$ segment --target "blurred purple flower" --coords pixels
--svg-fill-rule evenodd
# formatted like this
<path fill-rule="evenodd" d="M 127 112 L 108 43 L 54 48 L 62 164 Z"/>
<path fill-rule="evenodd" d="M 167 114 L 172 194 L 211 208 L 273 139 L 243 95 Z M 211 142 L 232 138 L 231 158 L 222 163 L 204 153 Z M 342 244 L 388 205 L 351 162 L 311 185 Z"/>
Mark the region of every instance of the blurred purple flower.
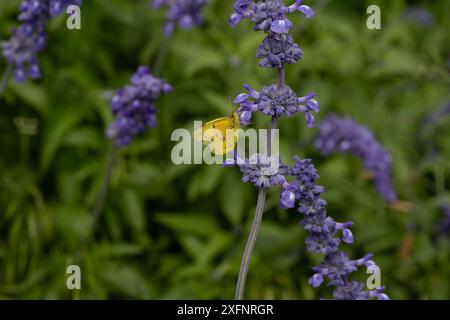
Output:
<path fill-rule="evenodd" d="M 450 115 L 450 103 L 447 103 L 447 104 L 435 110 L 424 117 L 422 123 L 421 122 L 422 127 L 427 127 L 435 125 L 437 123 L 443 118 L 449 115 Z"/>
<path fill-rule="evenodd" d="M 44 48 L 46 40 L 46 36 L 45 32 L 28 34 L 23 26 L 13 30 L 11 39 L 9 41 L 1 43 L 1 47 L 5 58 L 9 64 L 14 65 L 14 78 L 19 82 L 25 81 L 28 77 L 32 79 L 37 79 L 41 77 L 40 69 L 38 63 L 37 53 Z"/>
<path fill-rule="evenodd" d="M 386 149 L 377 141 L 372 133 L 365 127 L 357 123 L 350 118 L 345 118 L 332 115 L 323 121 L 319 127 L 319 131 L 314 144 L 315 148 L 324 155 L 327 156 L 333 153 L 352 153 L 363 161 L 365 168 L 372 174 L 377 189 L 380 196 L 388 202 L 393 203 L 397 201 L 397 196 L 392 186 L 391 177 L 392 164 L 390 155 Z"/>
<path fill-rule="evenodd" d="M 439 147 L 437 144 L 433 135 L 438 130 L 439 124 L 442 120 L 447 118 L 450 114 L 450 102 L 444 105 L 423 116 L 420 121 L 417 139 L 422 152 L 426 153 L 429 160 L 434 160 L 435 157 L 439 155 Z"/>
<path fill-rule="evenodd" d="M 172 87 L 165 82 L 151 75 L 149 68 L 141 65 L 131 79 L 131 85 L 127 85 L 122 89 L 118 90 L 112 99 L 111 104 L 111 108 L 115 118 L 115 122 L 107 129 L 106 133 L 109 139 L 113 140 L 117 146 L 124 146 L 130 144 L 134 136 L 145 131 L 146 128 L 153 128 L 156 124 L 156 109 L 154 105 L 155 100 L 162 94 L 168 93 L 172 91 Z"/>
<path fill-rule="evenodd" d="M 404 20 L 419 25 L 427 27 L 431 27 L 434 23 L 434 16 L 430 12 L 425 9 L 413 6 L 411 6 L 404 11 L 402 16 Z"/>
<path fill-rule="evenodd" d="M 41 77 L 41 73 L 38 63 L 37 53 L 45 48 L 46 42 L 46 36 L 45 27 L 49 19 L 59 15 L 70 5 L 81 5 L 82 0 L 22 0 L 20 7 L 20 12 L 18 19 L 21 25 L 13 30 L 11 39 L 0 44 L 4 56 L 8 63 L 14 66 L 14 74 L 16 81 L 21 82 L 29 78 L 36 79 Z"/>
<path fill-rule="evenodd" d="M 178 24 L 179 27 L 183 29 L 190 29 L 194 27 L 203 23 L 203 18 L 201 14 L 201 11 L 208 2 L 208 0 L 153 0 L 153 8 L 159 8 L 164 6 L 168 7 L 167 22 L 165 27 L 165 31 L 166 35 L 170 35 Z"/>
<path fill-rule="evenodd" d="M 39 25 L 44 26 L 48 20 L 52 17 L 58 16 L 70 5 L 81 5 L 82 0 L 22 0 L 20 7 L 21 12 L 18 18 L 18 20 L 24 23 L 35 25 Z"/>

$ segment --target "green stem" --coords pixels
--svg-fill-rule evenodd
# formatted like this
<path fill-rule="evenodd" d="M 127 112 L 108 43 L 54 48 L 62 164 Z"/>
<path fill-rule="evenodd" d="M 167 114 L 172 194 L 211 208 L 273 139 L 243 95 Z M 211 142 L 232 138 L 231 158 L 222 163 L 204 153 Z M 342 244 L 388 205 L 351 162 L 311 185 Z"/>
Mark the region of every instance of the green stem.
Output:
<path fill-rule="evenodd" d="M 284 68 L 280 68 L 279 70 L 278 68 L 278 84 L 277 82 L 278 88 L 282 88 L 285 84 L 285 73 Z"/>
<path fill-rule="evenodd" d="M 236 287 L 235 298 L 237 300 L 242 300 L 243 298 L 245 287 L 250 261 L 256 242 L 259 233 L 262 217 L 264 210 L 267 190 L 261 187 L 259 190 L 256 209 L 255 214 L 250 232 L 244 252 L 242 260 Z M 276 128 L 276 118 L 272 118 L 270 122 L 268 133 L 268 144 L 267 148 L 269 157 L 271 154 L 272 140 L 272 136 L 271 134 L 272 130 Z M 280 83 L 284 83 L 284 72 L 280 71 L 281 79 Z"/>
<path fill-rule="evenodd" d="M 257 238 L 259 231 L 263 213 L 264 209 L 266 194 L 266 189 L 261 188 L 259 191 L 258 196 L 257 204 L 252 226 L 242 259 L 240 270 L 237 282 L 235 296 L 235 300 L 242 300 L 244 295 L 245 285 L 249 267 L 250 261 L 252 254 Z"/>
<path fill-rule="evenodd" d="M 8 64 L 5 70 L 2 78 L 0 82 L 0 96 L 1 98 L 2 94 L 6 88 L 13 71 L 13 66 L 12 64 Z"/>
<path fill-rule="evenodd" d="M 107 194 L 108 188 L 110 181 L 112 171 L 115 161 L 116 157 L 117 149 L 114 145 L 112 145 L 109 152 L 107 162 L 105 173 L 101 187 L 96 197 L 94 208 L 92 212 L 92 221 L 91 234 L 94 234 L 99 219 L 104 206 L 105 201 Z"/>

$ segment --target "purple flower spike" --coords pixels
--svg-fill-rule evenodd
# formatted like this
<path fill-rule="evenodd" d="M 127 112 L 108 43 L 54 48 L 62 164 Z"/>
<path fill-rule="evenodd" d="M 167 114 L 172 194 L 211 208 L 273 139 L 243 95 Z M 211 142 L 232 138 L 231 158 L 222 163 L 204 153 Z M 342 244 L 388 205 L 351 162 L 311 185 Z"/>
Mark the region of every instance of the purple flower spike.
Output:
<path fill-rule="evenodd" d="M 286 174 L 288 169 L 278 158 L 272 157 L 267 156 L 262 154 L 253 154 L 245 163 L 240 165 L 241 173 L 243 174 L 242 181 L 245 182 L 249 182 L 253 184 L 259 188 L 269 188 L 273 186 L 283 184 L 285 181 L 284 174 Z"/>
<path fill-rule="evenodd" d="M 274 34 L 266 36 L 266 37 L 261 45 L 258 49 L 256 57 L 261 59 L 259 66 L 266 68 L 281 68 L 287 64 L 293 64 L 302 58 L 303 54 L 301 49 L 294 41 L 292 37 L 288 34 Z"/>
<path fill-rule="evenodd" d="M 246 111 L 254 112 L 258 110 L 265 115 L 268 115 L 277 118 L 284 116 L 290 117 L 299 112 L 304 113 L 308 126 L 310 127 L 314 126 L 314 118 L 310 112 L 318 112 L 318 102 L 311 98 L 315 95 L 310 95 L 300 98 L 298 98 L 294 91 L 289 86 L 285 85 L 281 87 L 277 85 L 270 85 L 262 88 L 261 92 L 257 92 L 249 86 L 244 87 L 248 92 L 237 96 L 234 101 L 240 105 L 238 112 L 241 114 Z M 245 125 L 249 123 L 245 122 L 242 124 Z"/>
<path fill-rule="evenodd" d="M 350 260 L 347 254 L 339 250 L 341 243 L 354 243 L 353 235 L 350 229 L 353 223 L 349 222 L 340 223 L 327 216 L 326 203 L 320 196 L 324 190 L 323 186 L 319 186 L 315 183 L 319 177 L 310 159 L 303 160 L 295 157 L 295 163 L 290 169 L 282 164 L 277 158 L 269 157 L 257 153 L 240 165 L 243 176 L 242 181 L 252 183 L 259 188 L 268 188 L 279 185 L 283 188 L 280 197 L 280 206 L 285 209 L 289 209 L 298 205 L 298 211 L 305 216 L 300 222 L 309 233 L 305 240 L 306 249 L 311 252 L 325 255 L 319 266 L 313 268 L 314 275 L 309 278 L 308 283 L 314 287 L 320 286 L 327 277 L 328 284 L 336 287 L 334 294 L 335 299 L 368 299 L 372 298 L 383 299 L 389 299 L 383 292 L 383 288 L 373 291 L 365 291 L 363 283 L 348 280 L 348 275 L 361 267 L 373 268 L 377 266 L 371 259 L 373 254 L 367 254 L 358 260 Z M 288 183 L 288 177 L 293 177 L 295 181 Z M 280 163 L 279 167 L 269 165 L 275 163 Z"/>
<path fill-rule="evenodd" d="M 40 71 L 37 62 L 37 53 L 41 50 L 42 44 L 39 34 L 33 34 L 29 37 L 24 31 L 24 29 L 20 28 L 13 30 L 13 37 L 7 42 L 3 42 L 1 46 L 3 50 L 3 54 L 8 62 L 10 64 L 14 65 L 15 69 L 14 73 L 16 81 L 20 82 L 24 81 L 29 77 L 33 79 L 36 79 L 40 77 Z"/>
<path fill-rule="evenodd" d="M 277 186 L 281 186 L 280 205 L 283 209 L 295 209 L 304 216 L 300 223 L 309 234 L 305 239 L 306 250 L 324 256 L 320 265 L 313 268 L 314 274 L 307 280 L 311 286 L 317 287 L 326 281 L 328 285 L 335 286 L 333 296 L 337 299 L 377 299 L 384 300 L 389 298 L 383 293 L 384 287 L 371 291 L 365 290 L 364 283 L 350 280 L 349 275 L 360 267 L 376 267 L 369 254 L 358 260 L 352 260 L 340 248 L 341 244 L 350 244 L 355 241 L 351 230 L 352 222 L 337 222 L 327 215 L 327 202 L 320 197 L 325 188 L 317 184 L 319 176 L 311 160 L 296 157 L 294 165 L 289 168 L 275 155 L 258 153 L 243 161 L 230 161 L 234 165 L 239 165 L 242 175 L 242 181 L 252 183 L 259 189 L 258 200 L 251 235 L 255 234 L 258 229 L 264 208 L 266 189 Z M 248 19 L 254 24 L 254 30 L 266 32 L 266 37 L 257 52 L 260 67 L 278 69 L 278 80 L 276 84 L 265 86 L 258 92 L 249 85 L 244 85 L 245 92 L 237 95 L 233 102 L 239 106 L 237 111 L 243 126 L 250 124 L 254 112 L 259 112 L 271 118 L 270 130 L 275 129 L 276 119 L 284 116 L 289 117 L 303 112 L 308 127 L 312 127 L 316 124 L 313 114 L 319 111 L 319 104 L 315 99 L 316 93 L 310 93 L 300 98 L 285 82 L 284 69 L 286 65 L 295 63 L 302 58 L 303 52 L 288 32 L 293 27 L 286 15 L 300 10 L 308 19 L 314 15 L 312 9 L 302 4 L 303 0 L 296 0 L 294 4 L 286 6 L 283 0 L 237 0 L 234 4 L 234 10 L 229 19 L 231 26 L 236 26 L 241 20 Z M 242 299 L 245 282 L 246 269 L 241 267 L 236 294 L 236 299 Z M 243 258 L 242 267 L 248 264 L 255 242 L 255 237 L 250 236 Z M 378 185 L 383 185 L 383 191 L 389 194 L 389 189 L 386 185 L 386 175 L 377 177 Z M 345 140 L 339 145 L 342 150 L 352 150 L 352 145 Z M 379 165 L 389 169 L 390 162 L 369 162 L 371 166 Z M 334 139 L 332 130 L 327 130 L 324 138 Z M 320 141 L 319 146 L 330 147 L 325 143 Z M 270 150 L 271 140 L 268 144 Z"/>
<path fill-rule="evenodd" d="M 18 28 L 13 29 L 12 36 L 9 41 L 0 43 L 3 54 L 8 63 L 14 66 L 14 76 L 16 81 L 20 82 L 24 81 L 28 78 L 37 79 L 41 77 L 41 71 L 38 62 L 37 54 L 46 47 L 46 34 L 45 29 L 46 25 L 51 18 L 59 15 L 70 5 L 81 5 L 81 0 L 22 0 L 20 7 L 20 12 L 18 19 L 21 24 Z"/>
<path fill-rule="evenodd" d="M 334 297 L 337 299 L 367 299 L 374 297 L 381 299 L 388 297 L 382 294 L 382 290 L 375 295 L 371 295 L 371 291 L 364 291 L 364 286 L 361 282 L 347 280 L 348 275 L 356 270 L 361 266 L 375 265 L 371 259 L 372 255 L 368 254 L 362 258 L 357 260 L 350 260 L 347 255 L 339 250 L 340 242 L 349 243 L 353 243 L 353 235 L 349 228 L 353 222 L 338 223 L 329 217 L 327 217 L 326 208 L 326 203 L 319 197 L 324 190 L 323 187 L 316 185 L 316 181 L 319 177 L 316 170 L 310 160 L 303 160 L 295 158 L 296 162 L 290 170 L 290 175 L 297 179 L 289 185 L 289 190 L 293 190 L 298 204 L 298 211 L 304 214 L 304 219 L 300 222 L 310 234 L 305 241 L 308 252 L 309 251 L 322 254 L 325 256 L 322 262 L 318 267 L 314 267 L 315 275 L 309 279 L 309 283 L 313 286 L 317 286 L 322 283 L 318 275 L 324 276 L 329 279 L 329 284 L 335 286 Z M 342 230 L 342 238 L 336 237 L 338 230 Z"/>
<path fill-rule="evenodd" d="M 114 141 L 117 146 L 124 146 L 131 143 L 134 136 L 144 132 L 146 128 L 153 128 L 156 124 L 156 109 L 154 105 L 155 100 L 162 94 L 168 93 L 172 91 L 172 87 L 163 81 L 153 76 L 147 66 L 140 66 L 131 79 L 131 84 L 117 91 L 111 102 L 111 108 L 116 120 L 106 131 L 108 138 Z"/>
<path fill-rule="evenodd" d="M 373 175 L 374 181 L 380 196 L 391 204 L 397 200 L 397 196 L 392 186 L 391 177 L 392 164 L 390 155 L 384 147 L 379 143 L 368 129 L 349 118 L 343 118 L 333 115 L 323 121 L 319 127 L 319 131 L 314 145 L 323 155 L 327 156 L 333 153 L 352 153 L 363 161 L 365 168 Z"/>
<path fill-rule="evenodd" d="M 313 13 L 312 9 L 304 5 L 300 5 L 302 1 L 296 1 L 293 5 L 286 7 L 283 0 L 263 0 L 259 1 L 247 0 L 237 0 L 233 7 L 235 11 L 229 18 L 229 22 L 232 27 L 235 27 L 242 19 L 248 19 L 255 24 L 254 30 L 270 31 L 276 33 L 288 33 L 292 27 L 292 24 L 286 14 L 298 11 L 302 12 L 307 18 L 313 17 Z"/>

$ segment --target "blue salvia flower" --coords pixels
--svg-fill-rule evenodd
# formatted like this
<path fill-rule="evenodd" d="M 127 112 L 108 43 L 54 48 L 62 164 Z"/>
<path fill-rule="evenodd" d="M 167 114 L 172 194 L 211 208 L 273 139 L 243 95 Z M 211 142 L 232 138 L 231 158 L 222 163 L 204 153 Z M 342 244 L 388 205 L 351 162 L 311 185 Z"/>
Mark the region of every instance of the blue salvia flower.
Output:
<path fill-rule="evenodd" d="M 163 6 L 168 7 L 167 18 L 167 22 L 165 26 L 165 31 L 166 35 L 170 35 L 173 31 L 177 25 L 183 29 L 190 29 L 203 23 L 203 16 L 201 15 L 201 11 L 208 2 L 208 0 L 153 0 L 153 8 L 159 8 Z"/>
<path fill-rule="evenodd" d="M 288 33 L 293 24 L 289 21 L 286 14 L 298 11 L 302 12 L 308 19 L 314 14 L 311 8 L 305 5 L 300 5 L 304 0 L 296 0 L 295 3 L 290 6 L 286 7 L 283 0 L 264 0 L 260 1 L 246 0 L 237 0 L 234 5 L 235 12 L 230 16 L 229 21 L 230 25 L 234 27 L 243 19 L 248 19 L 255 24 L 254 30 L 270 31 L 274 33 Z"/>
<path fill-rule="evenodd" d="M 332 295 L 337 299 L 363 299 L 376 298 L 382 300 L 390 299 L 383 293 L 384 287 L 376 290 L 366 291 L 363 283 L 349 279 L 350 273 L 357 271 L 359 267 L 373 268 L 377 266 L 372 259 L 372 254 L 368 254 L 358 260 L 351 260 L 346 253 L 340 251 L 340 245 L 344 243 L 351 244 L 355 241 L 350 228 L 353 224 L 352 222 L 337 222 L 327 215 L 326 207 L 327 203 L 320 197 L 325 188 L 316 184 L 319 176 L 310 159 L 303 160 L 295 156 L 295 164 L 290 168 L 283 164 L 278 157 L 259 154 L 254 154 L 247 161 L 238 157 L 233 164 L 239 165 L 242 175 L 242 181 L 251 183 L 259 188 L 267 189 L 279 185 L 282 189 L 280 196 L 280 206 L 285 209 L 297 207 L 297 211 L 305 217 L 299 222 L 310 235 L 305 239 L 306 250 L 310 252 L 325 255 L 319 266 L 313 268 L 314 273 L 308 281 L 312 287 L 318 287 L 328 278 L 328 285 L 336 287 Z"/>
<path fill-rule="evenodd" d="M 16 81 L 21 82 L 28 78 L 37 79 L 41 77 L 41 72 L 39 67 L 37 55 L 39 51 L 43 50 L 46 44 L 46 36 L 45 27 L 49 19 L 59 15 L 70 5 L 81 5 L 81 0 L 22 0 L 20 7 L 20 13 L 17 20 L 22 24 L 13 30 L 11 40 L 1 43 L 1 47 L 5 58 L 10 65 L 14 66 L 14 74 Z"/>
<path fill-rule="evenodd" d="M 301 59 L 303 55 L 301 48 L 295 43 L 292 37 L 288 34 L 282 34 L 277 33 L 266 36 L 266 37 L 261 45 L 258 49 L 256 57 L 261 59 L 259 65 L 260 66 L 266 68 L 281 68 L 287 64 L 293 64 L 297 61 Z"/>
<path fill-rule="evenodd" d="M 41 72 L 39 67 L 37 54 L 45 47 L 46 35 L 44 31 L 29 34 L 24 26 L 22 26 L 13 30 L 11 39 L 9 41 L 1 43 L 1 47 L 3 51 L 3 54 L 8 63 L 14 66 L 14 76 L 17 82 L 21 82 L 27 79 L 27 77 L 33 79 L 37 79 L 41 77 Z"/>
<path fill-rule="evenodd" d="M 384 288 L 370 291 L 365 291 L 363 283 L 349 279 L 349 274 L 361 267 L 372 268 L 376 267 L 369 254 L 360 259 L 351 260 L 346 253 L 340 251 L 340 245 L 344 243 L 351 244 L 354 240 L 351 230 L 352 222 L 337 222 L 327 215 L 326 207 L 327 203 L 321 198 L 324 188 L 317 184 L 318 174 L 311 161 L 295 158 L 295 164 L 290 168 L 284 164 L 279 157 L 271 154 L 271 139 L 268 140 L 268 154 L 257 153 L 244 160 L 235 149 L 234 159 L 226 159 L 225 166 L 238 165 L 242 174 L 242 181 L 251 183 L 259 189 L 258 199 L 253 223 L 243 258 L 236 289 L 236 299 L 242 299 L 250 257 L 254 247 L 264 207 L 267 188 L 281 186 L 280 205 L 283 209 L 296 208 L 304 216 L 300 223 L 310 235 L 305 239 L 306 249 L 310 252 L 322 254 L 324 258 L 320 265 L 313 268 L 314 273 L 308 281 L 314 287 L 320 286 L 327 278 L 328 284 L 336 287 L 332 295 L 337 299 L 389 299 L 383 292 Z M 313 11 L 300 0 L 289 6 L 285 5 L 283 0 L 236 0 L 234 6 L 234 12 L 229 19 L 230 25 L 234 27 L 245 18 L 255 24 L 254 30 L 266 32 L 266 37 L 256 53 L 260 60 L 259 66 L 278 69 L 278 83 L 263 87 L 259 92 L 248 85 L 243 85 L 246 92 L 239 94 L 233 101 L 239 105 L 238 112 L 242 126 L 250 124 L 255 111 L 271 117 L 270 131 L 276 127 L 276 120 L 280 117 L 289 117 L 299 113 L 304 113 L 308 127 L 314 127 L 313 112 L 319 112 L 318 103 L 315 99 L 315 93 L 311 93 L 299 98 L 292 89 L 285 84 L 284 65 L 295 63 L 302 58 L 303 52 L 288 33 L 292 25 L 286 15 L 295 11 L 303 12 L 307 18 L 313 16 Z M 368 161 L 371 167 L 377 168 L 374 163 Z"/>
<path fill-rule="evenodd" d="M 107 165 L 103 181 L 95 200 L 92 212 L 93 221 L 91 230 L 95 230 L 105 203 L 106 195 L 110 181 L 118 148 L 130 144 L 135 136 L 142 133 L 148 128 L 152 128 L 156 126 L 156 112 L 155 101 L 163 94 L 171 92 L 174 89 L 166 82 L 153 76 L 148 66 L 139 66 L 136 72 L 131 78 L 131 83 L 118 90 L 111 99 L 111 110 L 115 118 L 114 122 L 107 128 L 105 134 L 114 143 L 109 151 Z"/>
<path fill-rule="evenodd" d="M 390 203 L 397 202 L 397 195 L 393 188 L 391 179 L 392 163 L 391 157 L 389 153 L 376 139 L 370 130 L 347 117 L 339 117 L 335 115 L 331 115 L 322 122 L 319 127 L 319 131 L 314 144 L 315 148 L 324 155 L 327 156 L 333 153 L 352 153 L 363 161 L 364 167 L 372 174 L 378 192 L 383 199 Z"/>
<path fill-rule="evenodd" d="M 81 0 L 22 0 L 20 7 L 21 12 L 19 15 L 18 19 L 20 22 L 36 26 L 41 26 L 43 27 L 50 18 L 60 15 L 69 5 L 81 5 Z"/>
<path fill-rule="evenodd" d="M 307 251 L 323 254 L 324 258 L 320 265 L 313 268 L 314 274 L 308 281 L 314 287 L 320 286 L 326 277 L 329 285 L 336 287 L 333 294 L 336 299 L 366 299 L 373 297 L 380 299 L 388 299 L 382 288 L 372 291 L 363 291 L 364 284 L 356 281 L 350 281 L 347 276 L 362 266 L 374 268 L 375 264 L 371 259 L 372 255 L 368 254 L 359 260 L 351 260 L 346 253 L 339 251 L 340 243 L 354 243 L 353 235 L 349 228 L 354 223 L 350 222 L 338 223 L 326 215 L 326 202 L 319 197 L 325 188 L 316 184 L 319 176 L 310 159 L 302 160 L 296 156 L 294 165 L 290 170 L 290 175 L 296 179 L 291 183 L 286 181 L 282 186 L 283 190 L 280 197 L 281 206 L 285 208 L 293 208 L 297 202 L 297 210 L 305 216 L 301 223 L 310 234 L 305 240 Z"/>
<path fill-rule="evenodd" d="M 386 295 L 382 293 L 384 289 L 379 289 L 371 291 L 364 291 L 364 283 L 357 281 L 351 281 L 345 286 L 341 286 L 336 288 L 333 294 L 336 299 L 343 300 L 366 300 L 372 298 L 376 298 L 380 300 L 387 300 L 389 299 Z"/>
<path fill-rule="evenodd" d="M 284 176 L 288 171 L 288 167 L 282 163 L 280 159 L 273 156 L 269 156 L 262 154 L 252 154 L 249 159 L 239 165 L 241 170 L 243 182 L 249 182 L 260 188 L 270 188 L 277 185 L 280 185 L 286 181 Z"/>
<path fill-rule="evenodd" d="M 242 125 L 247 125 L 251 123 L 252 115 L 253 112 L 258 111 L 274 118 L 285 116 L 289 117 L 297 113 L 304 113 L 306 118 L 308 127 L 314 127 L 314 118 L 311 113 L 311 111 L 315 112 L 319 111 L 317 102 L 314 98 L 316 93 L 310 93 L 303 97 L 298 97 L 292 89 L 286 85 L 281 86 L 274 84 L 275 85 L 266 86 L 262 88 L 261 92 L 258 92 L 249 85 L 244 85 L 244 89 L 248 92 L 239 95 L 234 99 L 234 103 L 240 105 L 238 111 Z"/>
<path fill-rule="evenodd" d="M 113 140 L 117 146 L 124 146 L 131 143 L 134 136 L 144 132 L 146 128 L 153 128 L 156 124 L 156 109 L 154 104 L 156 99 L 162 94 L 168 93 L 172 91 L 172 87 L 164 81 L 153 76 L 147 66 L 140 66 L 135 74 L 131 77 L 131 84 L 117 91 L 111 101 L 111 108 L 115 118 L 114 123 L 108 128 L 106 133 L 109 139 Z"/>

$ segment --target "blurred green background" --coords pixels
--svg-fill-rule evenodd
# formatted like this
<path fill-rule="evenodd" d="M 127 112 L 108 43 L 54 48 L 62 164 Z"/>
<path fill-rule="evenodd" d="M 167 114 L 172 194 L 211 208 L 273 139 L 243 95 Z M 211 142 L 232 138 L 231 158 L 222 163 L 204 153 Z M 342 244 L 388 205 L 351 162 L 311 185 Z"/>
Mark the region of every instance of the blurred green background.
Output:
<path fill-rule="evenodd" d="M 65 26 L 65 15 L 49 23 L 49 46 L 39 55 L 44 76 L 39 82 L 10 83 L 0 102 L 0 298 L 89 299 L 123 298 L 150 299 L 232 299 L 240 262 L 255 208 L 257 190 L 251 185 L 241 183 L 238 169 L 201 165 L 174 166 L 171 161 L 171 133 L 175 128 L 192 127 L 192 120 L 207 120 L 230 114 L 233 107 L 229 101 L 242 91 L 242 84 L 248 83 L 257 88 L 274 82 L 275 72 L 258 67 L 255 52 L 264 35 L 253 31 L 247 20 L 233 30 L 227 23 L 233 0 L 212 0 L 204 10 L 205 24 L 193 30 L 177 30 L 169 40 L 163 36 L 165 12 L 152 10 L 147 0 L 85 0 L 82 9 L 82 31 L 68 31 Z M 393 182 L 400 198 L 411 203 L 409 212 L 394 211 L 380 199 L 365 174 L 359 160 L 350 155 L 335 155 L 326 159 L 311 148 L 317 129 L 308 129 L 302 116 L 279 121 L 282 158 L 291 165 L 293 155 L 312 158 L 320 174 L 329 215 L 339 221 L 354 220 L 355 244 L 343 246 L 353 259 L 369 252 L 374 253 L 388 295 L 395 299 L 450 299 L 450 237 L 435 232 L 442 215 L 439 205 L 450 198 L 450 118 L 441 117 L 436 124 L 421 131 L 421 122 L 427 114 L 450 102 L 450 76 L 449 1 L 369 1 L 307 0 L 317 15 L 307 22 L 301 14 L 291 14 L 294 37 L 304 51 L 304 60 L 286 68 L 288 84 L 300 95 L 316 90 L 321 109 L 318 122 L 332 112 L 349 116 L 371 129 L 393 156 Z M 311 269 L 322 257 L 306 253 L 299 212 L 281 210 L 278 205 L 279 190 L 270 190 L 261 231 L 251 263 L 245 298 L 258 299 L 315 299 L 332 296 L 329 288 L 312 289 L 307 282 Z M 108 197 L 93 239 L 83 246 L 79 242 L 89 231 L 92 207 L 103 178 L 109 145 L 103 132 L 113 119 L 106 98 L 112 89 L 123 87 L 141 63 L 153 67 L 161 54 L 163 63 L 154 73 L 174 86 L 176 91 L 158 100 L 158 125 L 120 151 L 113 171 Z M 7 40 L 18 13 L 19 0 L 0 1 L 0 39 Z M 404 11 L 412 5 L 429 11 L 435 19 L 430 26 L 404 19 Z M 66 288 L 66 267 L 78 263 L 82 271 L 82 289 L 71 291 Z M 368 30 L 366 9 L 369 4 L 379 4 L 382 15 L 382 30 Z M 427 151 L 431 143 L 439 148 L 439 153 L 431 158 Z M 267 127 L 267 118 L 256 118 L 255 127 Z M 7 65 L 2 56 L 0 70 Z M 352 275 L 363 280 L 367 274 Z"/>

